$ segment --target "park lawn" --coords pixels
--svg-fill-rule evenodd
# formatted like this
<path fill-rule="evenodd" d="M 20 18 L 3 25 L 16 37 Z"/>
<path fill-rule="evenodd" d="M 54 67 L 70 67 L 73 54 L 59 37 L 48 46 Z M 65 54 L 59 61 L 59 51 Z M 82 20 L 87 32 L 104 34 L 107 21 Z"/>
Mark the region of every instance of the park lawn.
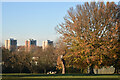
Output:
<path fill-rule="evenodd" d="M 19 73 L 15 74 L 17 73 L 13 73 L 9 74 L 2 74 L 2 80 L 120 80 L 120 75 L 88 75 L 84 74 L 86 75 L 76 74 L 67 74 L 63 75 L 59 74 L 52 75 L 42 74 L 33 74 Z"/>
<path fill-rule="evenodd" d="M 30 73 L 2 73 L 4 74 L 0 74 L 0 75 L 5 76 L 3 75 L 7 76 L 12 75 L 14 76 L 15 75 L 33 75 Z M 33 74 L 34 76 L 34 73 Z"/>
<path fill-rule="evenodd" d="M 119 78 L 120 76 L 33 76 L 35 77 L 31 76 L 29 77 L 20 77 L 23 78 Z"/>

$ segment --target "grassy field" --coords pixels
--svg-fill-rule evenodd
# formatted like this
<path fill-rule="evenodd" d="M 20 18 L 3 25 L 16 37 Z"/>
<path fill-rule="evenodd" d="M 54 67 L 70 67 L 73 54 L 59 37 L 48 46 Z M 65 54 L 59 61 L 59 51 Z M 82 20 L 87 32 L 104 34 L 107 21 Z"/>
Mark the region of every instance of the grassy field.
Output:
<path fill-rule="evenodd" d="M 63 75 L 61 74 L 48 74 L 50 75 L 44 74 L 29 74 L 21 73 L 23 74 L 16 73 L 18 74 L 15 73 L 13 74 L 1 74 L 2 78 L 2 80 L 120 80 L 120 75 L 96 75 L 82 74 L 67 74 Z"/>

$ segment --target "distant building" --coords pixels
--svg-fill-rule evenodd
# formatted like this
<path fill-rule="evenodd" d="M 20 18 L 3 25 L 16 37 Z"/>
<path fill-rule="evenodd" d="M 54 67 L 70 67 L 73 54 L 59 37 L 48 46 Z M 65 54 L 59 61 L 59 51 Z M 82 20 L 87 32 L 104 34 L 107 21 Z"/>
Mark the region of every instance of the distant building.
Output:
<path fill-rule="evenodd" d="M 53 46 L 53 41 L 47 40 L 45 41 L 43 41 L 42 44 L 42 48 L 44 49 L 50 47 L 48 46 Z"/>
<path fill-rule="evenodd" d="M 12 38 L 11 38 L 7 40 L 5 40 L 5 48 L 11 51 L 15 51 L 17 48 L 17 40 L 16 40 Z"/>
<path fill-rule="evenodd" d="M 30 40 L 26 40 L 25 43 L 25 50 L 28 51 L 34 50 L 36 47 L 36 40 L 32 39 L 28 39 Z"/>

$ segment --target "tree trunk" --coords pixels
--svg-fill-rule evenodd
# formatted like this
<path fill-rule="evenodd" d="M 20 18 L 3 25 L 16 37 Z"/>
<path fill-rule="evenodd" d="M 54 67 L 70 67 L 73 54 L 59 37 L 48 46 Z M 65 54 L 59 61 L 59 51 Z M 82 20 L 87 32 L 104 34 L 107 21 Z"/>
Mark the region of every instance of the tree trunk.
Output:
<path fill-rule="evenodd" d="M 90 66 L 90 70 L 89 74 L 94 74 L 94 66 L 92 65 Z"/>
<path fill-rule="evenodd" d="M 44 69 L 44 74 L 46 74 L 46 69 Z"/>
<path fill-rule="evenodd" d="M 85 72 L 84 71 L 84 69 L 81 69 L 81 73 Z"/>
<path fill-rule="evenodd" d="M 115 60 L 115 62 L 114 68 L 115 68 L 114 74 L 118 74 L 119 73 L 119 69 L 117 64 L 118 64 L 119 59 Z"/>
<path fill-rule="evenodd" d="M 63 59 L 63 55 L 61 55 L 61 59 L 62 69 L 62 74 L 65 74 L 65 60 Z"/>
<path fill-rule="evenodd" d="M 20 74 L 22 70 L 20 68 Z"/>
<path fill-rule="evenodd" d="M 65 66 L 62 61 L 62 74 L 65 74 Z"/>
<path fill-rule="evenodd" d="M 116 66 L 115 69 L 114 74 L 118 74 L 119 72 L 119 70 Z"/>
<path fill-rule="evenodd" d="M 98 69 L 96 69 L 96 74 L 98 74 Z"/>

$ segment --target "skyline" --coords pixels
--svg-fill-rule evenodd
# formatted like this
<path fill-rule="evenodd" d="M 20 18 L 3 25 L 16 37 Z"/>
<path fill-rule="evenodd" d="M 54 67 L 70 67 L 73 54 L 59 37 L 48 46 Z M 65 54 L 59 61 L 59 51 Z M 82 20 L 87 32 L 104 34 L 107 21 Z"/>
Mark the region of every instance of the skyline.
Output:
<path fill-rule="evenodd" d="M 6 39 L 5 42 L 8 40 L 16 40 L 17 41 L 16 44 L 18 46 L 25 46 L 26 45 L 26 41 L 32 41 L 30 40 L 36 41 L 35 44 L 36 42 L 37 44 L 37 40 L 35 39 L 30 38 L 30 39 L 25 40 L 25 44 L 23 45 L 19 45 L 17 44 L 18 40 L 15 38 L 8 38 L 10 39 Z M 52 41 L 50 40 L 44 40 L 46 41 L 42 41 L 42 45 L 38 45 L 34 44 L 37 46 L 42 46 L 43 44 L 43 42 L 48 41 Z M 52 42 L 54 43 L 53 40 Z"/>
<path fill-rule="evenodd" d="M 64 21 L 63 18 L 67 13 L 67 9 L 68 11 L 70 7 L 74 7 L 74 9 L 77 4 L 81 4 L 81 2 L 66 2 L 68 3 L 62 2 L 31 2 L 33 3 L 27 2 L 10 2 L 12 3 L 3 2 L 2 5 L 2 22 L 3 20 L 2 29 L 2 37 L 3 35 L 2 41 L 3 45 L 5 40 L 10 38 L 14 38 L 18 40 L 18 45 L 24 45 L 26 40 L 30 38 L 36 39 L 37 41 L 37 45 L 42 45 L 42 41 L 48 40 L 53 40 L 55 42 L 58 37 L 58 35 L 55 30 L 55 27 L 60 23 Z"/>

